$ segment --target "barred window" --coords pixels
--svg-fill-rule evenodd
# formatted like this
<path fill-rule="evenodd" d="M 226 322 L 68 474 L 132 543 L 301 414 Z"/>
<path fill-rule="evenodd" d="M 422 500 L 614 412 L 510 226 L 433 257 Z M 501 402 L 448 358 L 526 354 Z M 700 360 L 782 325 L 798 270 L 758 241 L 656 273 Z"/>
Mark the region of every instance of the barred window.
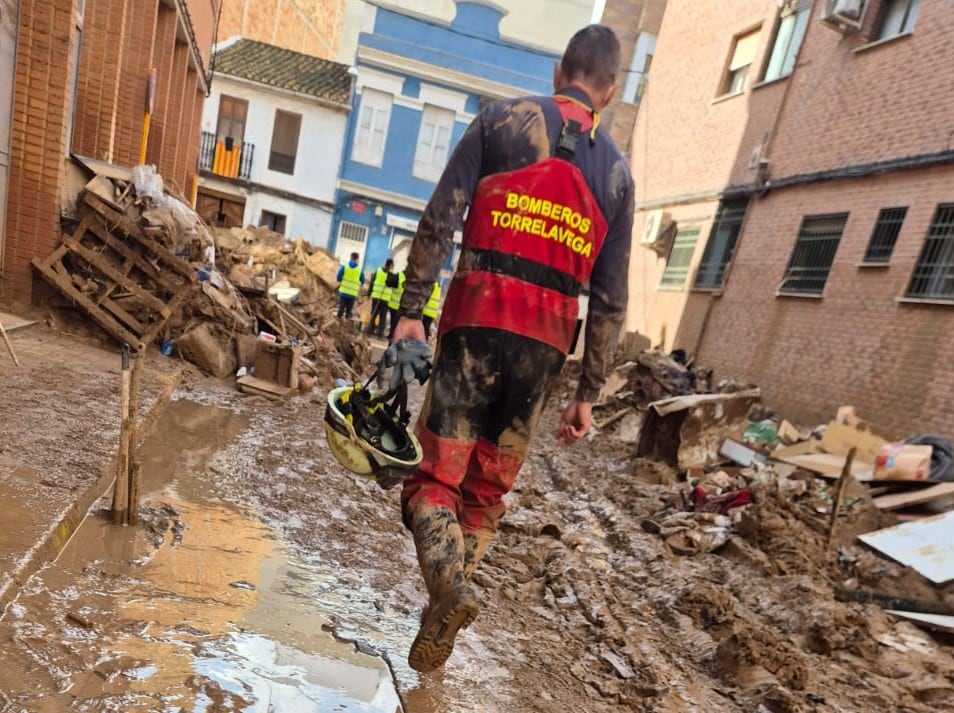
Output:
<path fill-rule="evenodd" d="M 732 257 L 746 211 L 747 199 L 724 201 L 720 206 L 701 260 L 700 266 L 693 287 L 700 289 L 718 289 L 723 285 L 725 270 Z"/>
<path fill-rule="evenodd" d="M 906 296 L 917 298 L 928 298 L 954 301 L 954 204 L 943 204 L 938 206 L 931 223 L 923 248 L 916 264 Z"/>
<path fill-rule="evenodd" d="M 700 231 L 697 227 L 678 230 L 660 283 L 660 288 L 679 290 L 684 288 Z"/>
<path fill-rule="evenodd" d="M 778 292 L 793 294 L 822 294 L 848 217 L 847 213 L 804 217 L 797 240 L 784 277 Z"/>
<path fill-rule="evenodd" d="M 864 261 L 870 263 L 888 263 L 907 212 L 907 207 L 899 207 L 895 208 L 884 208 L 880 212 L 871 237 L 865 256 Z"/>
<path fill-rule="evenodd" d="M 347 221 L 340 222 L 339 239 L 360 243 L 364 243 L 367 237 L 368 229 L 367 227 L 359 224 Z"/>

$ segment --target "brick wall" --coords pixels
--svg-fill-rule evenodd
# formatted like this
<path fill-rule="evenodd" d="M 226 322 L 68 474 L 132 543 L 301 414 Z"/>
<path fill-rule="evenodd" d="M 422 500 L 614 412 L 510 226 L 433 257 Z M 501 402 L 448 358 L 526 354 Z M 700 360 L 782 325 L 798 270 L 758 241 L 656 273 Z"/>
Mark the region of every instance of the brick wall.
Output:
<path fill-rule="evenodd" d="M 867 16 L 867 31 L 843 36 L 818 22 L 823 3 L 816 3 L 804 42 L 800 62 L 791 78 L 790 93 L 778 125 L 778 139 L 772 147 L 772 175 L 779 177 L 841 166 L 954 149 L 949 101 L 954 94 L 954 72 L 948 71 L 954 61 L 954 4 L 943 0 L 922 0 L 913 34 L 858 52 L 857 48 L 871 40 L 881 3 L 875 0 Z"/>
<path fill-rule="evenodd" d="M 793 188 L 773 193 L 751 204 L 724 295 L 713 303 L 699 360 L 716 368 L 718 377 L 736 377 L 762 384 L 769 402 L 790 417 L 812 423 L 831 418 L 838 406 L 850 403 L 889 436 L 901 437 L 917 430 L 954 434 L 954 370 L 950 368 L 951 336 L 954 332 L 954 306 L 899 303 L 898 299 L 904 295 L 937 203 L 954 201 L 954 168 L 946 167 Z M 804 215 L 844 211 L 850 213 L 822 298 L 776 296 Z M 888 267 L 859 267 L 880 208 L 907 205 L 909 210 Z"/>
<path fill-rule="evenodd" d="M 345 0 L 223 0 L 223 11 L 220 18 L 218 36 L 219 42 L 237 35 L 323 58 L 335 59 L 337 52 L 344 11 Z"/>
<path fill-rule="evenodd" d="M 116 111 L 119 98 L 121 59 L 129 0 L 110 2 L 102 0 L 88 0 L 85 10 L 75 110 L 74 114 L 73 151 L 80 155 L 106 161 L 112 160 Z"/>
<path fill-rule="evenodd" d="M 4 256 L 0 296 L 4 301 L 29 301 L 32 282 L 31 258 L 52 252 L 59 235 L 59 213 L 64 174 L 70 94 L 69 82 L 72 72 L 71 48 L 75 32 L 74 3 L 69 0 L 22 0 L 19 7 L 18 28 L 18 51 L 13 100 Z"/>
<path fill-rule="evenodd" d="M 130 3 L 127 24 L 127 33 L 124 39 L 120 78 L 120 92 L 116 115 L 115 144 L 113 161 L 120 165 L 132 166 L 139 162 L 149 71 L 152 65 L 153 53 L 153 44 L 155 40 L 159 0 L 136 0 Z M 111 0 L 88 0 L 107 3 Z"/>

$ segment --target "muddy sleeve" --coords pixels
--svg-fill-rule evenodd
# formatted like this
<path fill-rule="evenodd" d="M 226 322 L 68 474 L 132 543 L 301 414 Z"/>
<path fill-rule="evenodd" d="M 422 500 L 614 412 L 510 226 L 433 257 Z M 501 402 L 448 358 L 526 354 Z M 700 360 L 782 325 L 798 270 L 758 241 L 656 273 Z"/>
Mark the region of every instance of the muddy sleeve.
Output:
<path fill-rule="evenodd" d="M 463 225 L 463 217 L 479 180 L 482 161 L 483 139 L 483 118 L 481 113 L 469 126 L 454 151 L 422 215 L 411 248 L 407 267 L 405 288 L 401 301 L 401 309 L 411 312 L 420 312 L 427 302 L 434 283 L 438 279 L 440 270 L 452 248 L 454 232 Z"/>
<path fill-rule="evenodd" d="M 581 376 L 576 394 L 576 400 L 594 403 L 605 381 L 607 369 L 613 358 L 628 299 L 628 277 L 634 206 L 634 188 L 628 169 L 620 160 L 612 170 L 610 180 L 619 187 L 613 191 L 613 204 L 617 209 L 609 224 L 606 240 L 597 258 L 590 280 L 590 292 Z"/>

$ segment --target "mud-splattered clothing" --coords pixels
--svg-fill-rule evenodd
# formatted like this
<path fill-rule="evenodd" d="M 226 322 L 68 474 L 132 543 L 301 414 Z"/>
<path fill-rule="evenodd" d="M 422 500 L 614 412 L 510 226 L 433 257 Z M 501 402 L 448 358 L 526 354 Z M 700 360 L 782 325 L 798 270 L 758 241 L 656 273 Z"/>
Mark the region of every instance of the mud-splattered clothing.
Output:
<path fill-rule="evenodd" d="M 403 502 L 406 523 L 420 506 L 445 506 L 456 512 L 463 531 L 493 533 L 504 510 L 502 498 L 512 488 L 553 381 L 562 367 L 576 325 L 579 291 L 588 280 L 591 292 L 583 375 L 577 394 L 579 400 L 594 401 L 604 378 L 606 359 L 612 354 L 627 299 L 626 285 L 632 222 L 633 185 L 626 163 L 604 132 L 594 131 L 585 93 L 569 88 L 556 98 L 530 98 L 492 104 L 475 119 L 456 149 L 424 213 L 410 253 L 402 309 L 416 313 L 424 306 L 439 268 L 451 247 L 454 233 L 469 210 L 460 259 L 442 313 L 435 364 L 425 405 L 416 428 L 425 455 L 418 472 L 405 483 Z M 567 117 L 579 122 L 583 131 L 568 164 L 554 156 Z"/>
<path fill-rule="evenodd" d="M 420 312 L 425 304 L 441 266 L 452 248 L 454 231 L 463 226 L 465 214 L 482 178 L 523 168 L 553 156 L 563 122 L 558 106 L 551 97 L 533 97 L 497 102 L 486 107 L 471 124 L 456 148 L 421 219 L 411 250 L 407 271 L 407 282 L 400 306 L 407 311 Z M 627 302 L 627 278 L 632 227 L 633 185 L 627 163 L 604 131 L 598 129 L 592 142 L 587 131 L 577 144 L 572 163 L 579 168 L 607 224 L 607 232 L 589 276 L 590 295 L 583 366 L 577 397 L 585 401 L 594 401 L 604 380 L 607 365 L 612 356 Z M 557 94 L 581 102 L 589 102 L 584 92 L 568 87 Z"/>

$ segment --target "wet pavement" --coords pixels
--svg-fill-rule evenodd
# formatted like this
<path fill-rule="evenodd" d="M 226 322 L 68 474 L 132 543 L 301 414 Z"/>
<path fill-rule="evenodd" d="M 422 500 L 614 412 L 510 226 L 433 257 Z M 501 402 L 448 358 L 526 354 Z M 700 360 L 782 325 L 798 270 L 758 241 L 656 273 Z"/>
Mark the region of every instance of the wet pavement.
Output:
<path fill-rule="evenodd" d="M 230 504 L 216 496 L 206 468 L 209 460 L 248 428 L 248 418 L 224 409 L 180 399 L 171 404 L 140 451 L 144 494 L 143 527 L 114 527 L 102 508 L 85 520 L 59 558 L 31 579 L 0 621 L 0 710 L 44 713 L 63 711 L 262 711 L 395 713 L 402 707 L 387 663 L 379 657 L 362 651 L 333 632 L 334 597 L 322 596 L 335 588 L 341 574 L 329 566 L 301 560 L 250 508 Z"/>

